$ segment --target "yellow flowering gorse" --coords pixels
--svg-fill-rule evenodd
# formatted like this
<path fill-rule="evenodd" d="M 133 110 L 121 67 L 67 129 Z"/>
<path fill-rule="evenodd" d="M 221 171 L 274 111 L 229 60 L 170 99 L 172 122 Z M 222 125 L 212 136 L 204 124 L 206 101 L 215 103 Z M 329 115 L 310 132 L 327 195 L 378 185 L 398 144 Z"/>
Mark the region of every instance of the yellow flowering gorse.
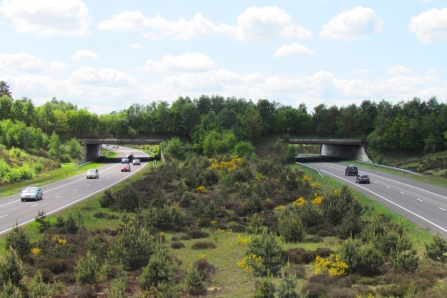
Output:
<path fill-rule="evenodd" d="M 318 256 L 316 258 L 311 264 L 315 266 L 316 266 L 316 271 L 315 269 L 314 274 L 327 273 L 332 276 L 341 276 L 345 274 L 348 268 L 348 265 L 344 262 L 340 260 L 338 255 L 334 254 L 330 254 L 329 257 L 325 258 Z"/>

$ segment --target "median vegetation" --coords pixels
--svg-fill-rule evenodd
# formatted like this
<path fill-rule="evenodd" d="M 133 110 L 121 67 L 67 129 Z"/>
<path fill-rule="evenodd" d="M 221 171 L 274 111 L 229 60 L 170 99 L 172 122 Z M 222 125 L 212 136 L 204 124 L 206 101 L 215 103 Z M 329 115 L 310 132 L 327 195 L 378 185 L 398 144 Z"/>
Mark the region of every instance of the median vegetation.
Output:
<path fill-rule="evenodd" d="M 31 295 L 33 281 L 46 289 L 47 296 L 76 296 L 93 297 L 101 292 L 111 297 L 182 297 L 190 295 L 217 295 L 221 297 L 313 297 L 420 297 L 444 297 L 447 290 L 442 280 L 447 277 L 446 261 L 447 243 L 441 238 L 417 229 L 418 235 L 400 218 L 388 211 L 380 211 L 375 204 L 340 184 L 330 187 L 311 174 L 286 164 L 288 148 L 270 143 L 258 152 L 270 152 L 269 156 L 251 155 L 247 158 L 231 154 L 215 155 L 211 158 L 194 154 L 188 145 L 175 141 L 176 145 L 163 143 L 162 148 L 176 147 L 163 153 L 167 161 L 154 169 L 148 168 L 145 174 L 137 173 L 132 182 L 111 189 L 55 216 L 47 217 L 41 212 L 33 225 L 25 228 L 17 227 L 4 238 L 5 256 L 0 266 L 4 292 Z"/>

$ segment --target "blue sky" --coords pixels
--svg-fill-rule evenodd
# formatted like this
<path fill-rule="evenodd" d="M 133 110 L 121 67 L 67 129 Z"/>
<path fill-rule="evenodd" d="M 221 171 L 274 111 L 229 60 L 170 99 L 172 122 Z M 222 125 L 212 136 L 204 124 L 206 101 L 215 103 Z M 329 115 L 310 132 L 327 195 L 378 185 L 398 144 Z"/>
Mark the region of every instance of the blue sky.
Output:
<path fill-rule="evenodd" d="M 393 103 L 410 100 L 417 96 L 426 101 L 435 95 L 440 102 L 447 102 L 447 0 L 380 0 L 372 1 L 350 0 L 238 1 L 164 1 L 110 0 L 106 1 L 56 0 L 3 0 L 0 5 L 0 29 L 2 44 L 0 48 L 0 79 L 8 82 L 14 98 L 30 97 L 38 106 L 53 97 L 71 102 L 98 114 L 124 109 L 133 103 L 147 104 L 153 101 L 173 102 L 180 96 L 198 97 L 202 94 L 232 96 L 255 101 L 264 98 L 295 107 L 304 102 L 310 111 L 319 104 L 343 106 L 369 99 L 377 102 L 383 99 Z"/>

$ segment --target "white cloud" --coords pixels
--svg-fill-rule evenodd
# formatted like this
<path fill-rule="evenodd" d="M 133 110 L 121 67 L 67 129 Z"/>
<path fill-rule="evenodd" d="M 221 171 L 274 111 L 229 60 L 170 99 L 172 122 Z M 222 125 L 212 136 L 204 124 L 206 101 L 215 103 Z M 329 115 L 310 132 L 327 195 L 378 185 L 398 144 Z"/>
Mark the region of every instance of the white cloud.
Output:
<path fill-rule="evenodd" d="M 295 43 L 288 45 L 284 45 L 277 49 L 274 55 L 278 57 L 287 56 L 307 56 L 315 54 L 313 51 L 306 47 L 302 45 Z"/>
<path fill-rule="evenodd" d="M 352 72 L 355 74 L 367 74 L 372 73 L 372 70 L 370 69 L 357 69 Z"/>
<path fill-rule="evenodd" d="M 321 38 L 342 40 L 346 41 L 364 39 L 371 35 L 375 34 L 381 31 L 383 22 L 382 20 L 378 18 L 374 10 L 370 8 L 357 7 L 349 11 L 342 12 L 323 26 L 320 35 Z"/>
<path fill-rule="evenodd" d="M 427 75 L 428 74 L 434 75 L 438 73 L 438 70 L 436 69 L 428 69 L 427 71 Z"/>
<path fill-rule="evenodd" d="M 79 61 L 96 59 L 98 56 L 99 55 L 89 50 L 83 50 L 75 53 L 71 56 L 71 59 L 74 60 Z"/>
<path fill-rule="evenodd" d="M 0 54 L 0 69 L 6 71 L 16 70 L 29 71 L 34 72 L 41 71 L 46 68 L 47 64 L 45 60 L 31 55 L 27 53 L 21 52 L 23 53 L 11 54 L 5 54 L 7 53 Z"/>
<path fill-rule="evenodd" d="M 0 12 L 7 18 L 11 20 L 16 31 L 23 33 L 32 33 L 41 36 L 65 35 L 76 36 L 85 36 L 88 32 L 88 28 L 91 23 L 91 18 L 85 5 L 82 1 L 78 0 L 4 0 L 0 8 Z"/>
<path fill-rule="evenodd" d="M 400 75 L 408 74 L 412 74 L 413 72 L 412 70 L 406 67 L 402 66 L 394 66 L 396 67 L 392 67 L 387 70 L 387 73 L 392 74 L 402 74 Z"/>
<path fill-rule="evenodd" d="M 417 36 L 420 42 L 425 43 L 435 43 L 447 39 L 447 8 L 438 9 L 434 8 L 430 10 L 422 13 L 415 17 L 411 18 L 409 26 L 409 30 Z"/>
<path fill-rule="evenodd" d="M 200 13 L 195 14 L 192 20 L 186 20 L 182 18 L 176 21 L 170 21 L 158 15 L 154 17 L 145 17 L 141 11 L 127 11 L 115 16 L 108 20 L 102 22 L 97 26 L 101 30 L 132 31 L 143 31 L 142 36 L 150 40 L 158 40 L 166 38 L 171 38 L 185 40 L 207 34 L 214 34 L 227 36 L 239 41 L 253 40 L 254 41 L 266 41 L 281 37 L 286 38 L 307 38 L 313 36 L 311 31 L 293 23 L 289 14 L 284 10 L 274 7 L 267 7 L 252 7 L 247 9 L 238 16 L 236 25 L 221 24 L 217 25 L 211 21 L 207 19 Z"/>
<path fill-rule="evenodd" d="M 151 60 L 147 60 L 144 68 L 146 72 L 161 72 L 171 70 L 203 70 L 210 69 L 216 66 L 216 64 L 210 57 L 200 53 L 186 53 L 176 57 L 169 55 L 164 56 L 160 62 L 158 62 Z"/>
<path fill-rule="evenodd" d="M 129 46 L 134 49 L 138 49 L 142 48 L 142 45 L 138 43 L 134 43 Z"/>
<path fill-rule="evenodd" d="M 112 86 L 122 86 L 133 85 L 137 84 L 137 79 L 122 72 L 114 69 L 108 68 L 98 70 L 92 67 L 87 66 L 83 66 L 75 71 L 71 74 L 70 81 L 76 84 L 84 84 Z"/>
<path fill-rule="evenodd" d="M 50 63 L 50 69 L 51 69 L 55 71 L 62 71 L 66 69 L 66 63 L 65 63 L 58 61 L 54 61 Z"/>

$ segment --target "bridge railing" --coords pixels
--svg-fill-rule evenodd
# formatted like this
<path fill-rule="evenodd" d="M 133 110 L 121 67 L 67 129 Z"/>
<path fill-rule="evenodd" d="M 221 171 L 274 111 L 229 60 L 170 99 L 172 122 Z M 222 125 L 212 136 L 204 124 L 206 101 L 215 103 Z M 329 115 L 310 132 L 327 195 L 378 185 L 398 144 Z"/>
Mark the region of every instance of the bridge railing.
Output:
<path fill-rule="evenodd" d="M 173 137 L 178 137 L 182 139 L 186 137 L 185 136 L 178 134 L 162 132 L 154 132 L 135 135 L 121 134 L 104 133 L 98 132 L 88 132 L 84 133 L 62 133 L 58 136 L 63 140 L 68 140 L 72 138 L 81 139 L 169 139 Z"/>
<path fill-rule="evenodd" d="M 367 135 L 361 134 L 324 134 L 320 135 L 310 134 L 305 134 L 303 135 L 288 135 L 287 137 L 290 139 L 355 139 L 366 140 Z"/>

